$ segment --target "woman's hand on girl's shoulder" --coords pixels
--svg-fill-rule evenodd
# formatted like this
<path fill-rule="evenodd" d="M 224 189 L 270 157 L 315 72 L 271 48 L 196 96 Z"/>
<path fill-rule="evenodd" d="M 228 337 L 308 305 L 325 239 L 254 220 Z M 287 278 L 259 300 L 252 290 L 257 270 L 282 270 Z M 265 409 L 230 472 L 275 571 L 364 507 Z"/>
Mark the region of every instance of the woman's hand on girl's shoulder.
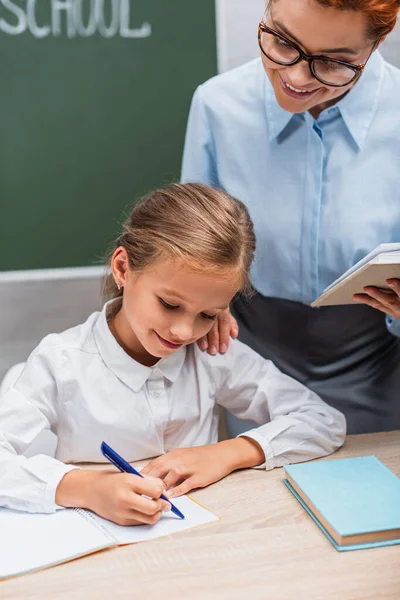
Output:
<path fill-rule="evenodd" d="M 205 335 L 196 342 L 201 350 L 207 350 L 210 355 L 215 355 L 219 352 L 223 354 L 228 350 L 230 338 L 237 339 L 239 328 L 236 320 L 231 313 L 229 309 L 226 309 L 219 314 L 212 328 L 206 337 Z"/>
<path fill-rule="evenodd" d="M 56 491 L 56 504 L 65 507 L 79 507 L 89 509 L 102 517 L 121 525 L 155 524 L 160 518 L 162 513 L 171 510 L 170 504 L 159 497 L 164 491 L 164 485 L 162 481 L 153 477 L 142 478 L 132 474 L 106 470 L 81 470 L 76 469 L 67 473 L 60 482 Z"/>
<path fill-rule="evenodd" d="M 400 319 L 400 279 L 388 279 L 387 283 L 392 290 L 384 290 L 370 286 L 364 287 L 364 294 L 356 294 L 352 297 L 356 301 L 370 306 L 382 312 L 395 319 Z"/>

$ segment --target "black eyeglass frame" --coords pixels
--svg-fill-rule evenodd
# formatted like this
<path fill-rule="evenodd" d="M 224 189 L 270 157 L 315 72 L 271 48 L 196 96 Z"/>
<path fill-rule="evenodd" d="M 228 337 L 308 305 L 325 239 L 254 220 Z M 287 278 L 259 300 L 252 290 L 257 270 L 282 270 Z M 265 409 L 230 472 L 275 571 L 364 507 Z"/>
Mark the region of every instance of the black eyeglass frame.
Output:
<path fill-rule="evenodd" d="M 276 31 L 267 26 L 263 21 L 260 21 L 258 29 L 258 42 L 260 48 L 265 57 L 277 64 L 284 66 L 292 66 L 303 60 L 307 61 L 312 76 L 325 85 L 332 87 L 345 87 L 352 83 L 358 78 L 360 77 L 372 53 L 376 46 L 375 44 L 370 54 L 364 63 L 357 65 L 322 55 L 308 55 L 295 43 Z M 313 61 L 317 59 L 324 61 L 328 61 L 337 64 L 342 65 L 354 71 L 354 77 L 349 82 L 342 84 L 335 84 L 329 83 L 320 78 L 314 71 Z M 263 32 L 271 34 L 284 42 L 298 52 L 299 56 L 293 61 L 289 63 L 280 62 L 270 57 L 264 50 L 262 46 L 261 37 Z"/>

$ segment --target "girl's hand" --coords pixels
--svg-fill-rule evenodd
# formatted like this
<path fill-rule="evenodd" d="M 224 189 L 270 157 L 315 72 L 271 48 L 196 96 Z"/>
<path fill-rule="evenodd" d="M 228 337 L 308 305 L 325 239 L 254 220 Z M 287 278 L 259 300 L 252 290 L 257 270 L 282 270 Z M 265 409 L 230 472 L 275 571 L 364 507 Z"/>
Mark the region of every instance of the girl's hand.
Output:
<path fill-rule="evenodd" d="M 226 309 L 219 314 L 212 328 L 208 334 L 196 341 L 201 350 L 206 350 L 207 348 L 210 355 L 214 355 L 219 352 L 223 354 L 228 350 L 230 336 L 234 339 L 236 339 L 239 331 L 237 322 L 228 309 Z"/>
<path fill-rule="evenodd" d="M 375 287 L 369 286 L 364 288 L 364 294 L 354 294 L 353 299 L 361 303 L 368 305 L 381 311 L 395 319 L 400 318 L 400 279 L 388 279 L 387 283 L 390 287 L 392 291 L 379 289 Z"/>
<path fill-rule="evenodd" d="M 142 478 L 132 474 L 105 470 L 100 471 L 72 470 L 65 475 L 58 485 L 56 492 L 56 505 L 68 507 L 79 507 L 89 509 L 102 517 L 121 525 L 155 524 L 160 518 L 163 512 L 171 509 L 170 504 L 159 498 L 164 491 L 164 485 L 162 481 L 151 477 L 147 478 Z"/>
<path fill-rule="evenodd" d="M 166 495 L 171 498 L 187 494 L 190 490 L 207 486 L 219 480 L 238 468 L 251 467 L 263 463 L 265 459 L 263 450 L 255 441 L 249 438 L 240 437 L 233 440 L 224 441 L 216 444 L 191 448 L 175 449 L 153 460 L 143 468 L 142 473 L 154 476 L 162 479 L 167 490 Z"/>

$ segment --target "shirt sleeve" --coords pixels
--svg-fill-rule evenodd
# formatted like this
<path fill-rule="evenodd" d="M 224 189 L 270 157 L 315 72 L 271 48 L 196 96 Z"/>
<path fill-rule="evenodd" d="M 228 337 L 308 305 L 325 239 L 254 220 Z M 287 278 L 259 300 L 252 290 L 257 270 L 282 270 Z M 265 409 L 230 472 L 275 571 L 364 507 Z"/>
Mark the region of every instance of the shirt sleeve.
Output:
<path fill-rule="evenodd" d="M 56 430 L 58 421 L 58 409 L 61 386 L 55 375 L 56 367 L 59 367 L 60 355 L 56 346 L 51 340 L 52 336 L 48 336 L 31 355 L 18 379 L 0 398 L 0 505 L 8 508 L 30 512 L 39 512 L 50 513 L 61 507 L 55 505 L 55 494 L 58 484 L 66 473 L 76 467 L 67 465 L 49 456 L 39 455 L 28 458 L 21 455 L 42 430 Z"/>
<path fill-rule="evenodd" d="M 181 179 L 182 183 L 201 183 L 218 187 L 218 182 L 215 159 L 214 146 L 212 134 L 206 107 L 203 101 L 203 97 L 202 85 L 196 91 L 193 97 L 190 109 L 186 133 L 183 157 Z"/>
<path fill-rule="evenodd" d="M 228 353 L 218 356 L 213 368 L 217 402 L 239 418 L 252 420 L 261 426 L 241 434 L 255 440 L 264 451 L 265 463 L 259 467 L 270 469 L 291 463 L 300 462 L 324 456 L 333 452 L 343 444 L 346 432 L 346 423 L 344 415 L 324 402 L 319 396 L 297 381 L 279 371 L 272 362 L 264 359 L 251 349 L 236 340 L 230 342 Z"/>
<path fill-rule="evenodd" d="M 391 317 L 387 315 L 386 318 L 386 323 L 388 331 L 393 335 L 397 337 L 400 337 L 400 319 L 396 319 Z"/>

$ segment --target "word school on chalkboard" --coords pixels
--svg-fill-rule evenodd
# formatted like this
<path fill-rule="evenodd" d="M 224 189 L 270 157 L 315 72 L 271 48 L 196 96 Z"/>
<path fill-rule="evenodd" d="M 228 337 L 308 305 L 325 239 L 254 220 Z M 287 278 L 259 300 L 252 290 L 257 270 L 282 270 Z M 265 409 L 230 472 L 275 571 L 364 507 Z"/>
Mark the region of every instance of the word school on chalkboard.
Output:
<path fill-rule="evenodd" d="M 28 32 L 36 38 L 41 39 L 51 36 L 65 35 L 69 38 L 79 37 L 90 37 L 97 34 L 105 38 L 111 38 L 118 36 L 125 38 L 146 38 L 151 36 L 152 30 L 150 23 L 145 22 L 138 25 L 134 24 L 134 6 L 137 0 L 49 0 L 47 19 L 39 18 L 37 13 L 39 5 L 43 14 L 43 0 L 0 0 L 0 31 L 6 34 L 15 36 Z"/>

